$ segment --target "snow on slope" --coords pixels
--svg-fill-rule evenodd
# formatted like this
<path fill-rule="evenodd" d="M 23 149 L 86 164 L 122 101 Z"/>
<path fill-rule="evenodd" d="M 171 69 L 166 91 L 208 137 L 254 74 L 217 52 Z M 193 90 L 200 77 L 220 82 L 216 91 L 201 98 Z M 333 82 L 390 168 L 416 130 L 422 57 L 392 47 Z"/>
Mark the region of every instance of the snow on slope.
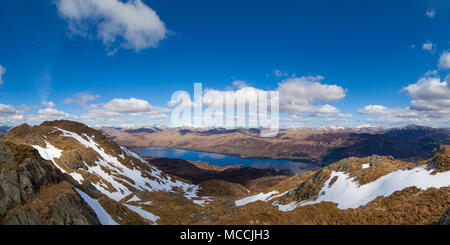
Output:
<path fill-rule="evenodd" d="M 92 198 L 88 195 L 82 191 L 77 188 L 74 187 L 77 192 L 83 199 L 92 209 L 96 214 L 99 220 L 102 225 L 118 225 L 111 217 L 103 208 L 98 201 Z"/>
<path fill-rule="evenodd" d="M 265 193 L 259 193 L 255 195 L 249 196 L 239 200 L 235 201 L 235 205 L 238 206 L 243 206 L 247 204 L 252 202 L 261 201 L 266 202 L 279 197 L 287 193 L 287 192 L 282 193 L 278 195 L 275 195 L 279 193 L 278 191 L 271 191 L 273 192 Z"/>
<path fill-rule="evenodd" d="M 381 196 L 387 197 L 391 195 L 396 191 L 400 191 L 409 187 L 416 187 L 422 190 L 426 190 L 433 187 L 438 188 L 446 187 L 450 186 L 450 171 L 432 174 L 433 170 L 427 170 L 425 165 L 409 170 L 399 170 L 388 174 L 379 178 L 373 182 L 360 186 L 353 176 L 351 179 L 347 173 L 332 171 L 330 178 L 325 182 L 324 186 L 321 190 L 319 196 L 316 200 L 308 201 L 303 201 L 298 203 L 294 202 L 284 205 L 274 202 L 273 206 L 277 206 L 280 211 L 291 211 L 300 206 L 316 204 L 322 202 L 330 202 L 338 204 L 337 208 L 342 209 L 357 208 L 363 206 Z M 338 178 L 335 183 L 329 186 L 330 182 L 336 175 Z"/>
<path fill-rule="evenodd" d="M 150 169 L 150 171 L 141 168 L 137 166 L 129 167 L 121 163 L 117 158 L 106 153 L 97 143 L 94 136 L 91 137 L 85 134 L 81 136 L 76 133 L 55 127 L 55 131 L 60 131 L 62 137 L 69 137 L 75 139 L 82 145 L 95 151 L 99 156 L 93 167 L 86 164 L 87 170 L 78 170 L 88 172 L 99 177 L 112 186 L 114 190 L 110 189 L 107 184 L 102 181 L 92 183 L 97 189 L 115 201 L 119 201 L 133 193 L 127 186 L 131 186 L 135 189 L 141 191 L 150 191 L 148 192 L 160 191 L 173 192 L 175 189 L 182 190 L 187 198 L 201 206 L 204 202 L 204 198 L 198 197 L 197 193 L 198 189 L 197 185 L 188 184 L 177 180 L 173 180 L 170 176 L 162 177 L 162 172 L 155 167 L 149 164 L 141 157 L 137 154 L 121 146 L 122 152 L 116 154 L 124 160 L 123 155 L 124 153 L 130 157 L 138 159 Z M 54 159 L 58 159 L 62 155 L 63 151 L 46 142 L 46 148 L 38 146 L 34 146 L 39 152 L 42 157 L 47 160 L 51 160 L 61 171 L 70 175 L 80 183 L 84 180 L 82 176 L 75 172 L 68 173 L 54 162 Z M 104 169 L 107 169 L 109 173 L 105 172 Z M 126 178 L 120 177 L 125 176 Z"/>
<path fill-rule="evenodd" d="M 70 175 L 77 181 L 81 184 L 83 180 L 83 178 L 80 174 L 76 173 L 69 173 L 55 163 L 54 159 L 56 158 L 56 159 L 60 158 L 63 151 L 50 144 L 47 140 L 44 140 L 46 144 L 46 148 L 36 145 L 31 146 L 38 150 L 38 151 L 40 155 L 43 159 L 51 161 L 62 173 L 65 173 Z"/>
<path fill-rule="evenodd" d="M 155 223 L 156 225 L 156 222 L 160 217 L 153 214 L 149 212 L 142 209 L 142 207 L 138 206 L 136 206 L 128 204 L 123 204 L 127 207 L 134 212 L 138 214 L 142 217 Z"/>

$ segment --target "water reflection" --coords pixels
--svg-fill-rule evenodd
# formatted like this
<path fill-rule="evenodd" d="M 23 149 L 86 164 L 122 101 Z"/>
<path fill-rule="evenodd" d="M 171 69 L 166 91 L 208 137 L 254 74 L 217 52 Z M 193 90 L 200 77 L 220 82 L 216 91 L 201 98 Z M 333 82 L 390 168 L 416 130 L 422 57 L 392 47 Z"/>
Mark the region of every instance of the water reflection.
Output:
<path fill-rule="evenodd" d="M 260 159 L 249 159 L 231 155 L 193 151 L 173 148 L 161 147 L 143 147 L 135 150 L 144 157 L 165 158 L 177 158 L 192 161 L 200 161 L 207 162 L 213 165 L 219 166 L 240 165 L 256 168 L 266 168 L 289 169 L 295 172 L 310 170 L 318 165 L 312 164 L 307 164 L 302 162 L 298 162 L 286 160 Z"/>

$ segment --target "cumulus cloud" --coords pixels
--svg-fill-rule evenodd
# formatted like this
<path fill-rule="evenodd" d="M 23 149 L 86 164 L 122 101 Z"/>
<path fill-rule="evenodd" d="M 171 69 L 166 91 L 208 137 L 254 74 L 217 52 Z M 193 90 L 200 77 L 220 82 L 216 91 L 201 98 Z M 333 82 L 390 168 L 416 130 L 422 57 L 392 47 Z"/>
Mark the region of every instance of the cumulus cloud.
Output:
<path fill-rule="evenodd" d="M 168 32 L 164 24 L 160 19 L 156 12 L 145 4 L 140 0 L 129 0 L 125 2 L 118 0 L 58 0 L 56 3 L 60 16 L 67 21 L 70 30 L 72 34 L 84 36 L 88 36 L 93 34 L 96 38 L 101 39 L 104 45 L 113 53 L 120 47 L 137 51 L 152 47 L 158 46 L 159 42 L 166 38 Z"/>
<path fill-rule="evenodd" d="M 20 121 L 24 121 L 31 124 L 39 124 L 45 121 L 59 120 L 63 119 L 70 120 L 79 120 L 78 116 L 68 114 L 68 113 L 58 110 L 54 108 L 46 108 L 44 109 L 40 109 L 38 110 L 38 114 L 27 114 L 23 116 L 18 115 L 16 119 L 16 120 Z"/>
<path fill-rule="evenodd" d="M 58 109 L 51 108 L 47 108 L 45 109 L 41 109 L 38 111 L 39 115 L 43 117 L 44 118 L 52 119 L 56 119 L 69 118 L 70 116 L 69 114 L 62 111 L 56 110 Z"/>
<path fill-rule="evenodd" d="M 0 66 L 0 84 L 1 86 L 4 82 L 2 76 L 3 78 L 3 74 L 5 74 L 6 70 L 6 68 L 1 65 Z"/>
<path fill-rule="evenodd" d="M 82 92 L 76 94 L 71 97 L 64 99 L 63 103 L 64 102 L 66 104 L 76 104 L 81 106 L 84 108 L 88 108 L 87 104 L 88 102 L 96 100 L 98 98 L 100 98 L 100 95 L 96 95 L 92 94 L 89 92 Z"/>
<path fill-rule="evenodd" d="M 426 16 L 430 18 L 434 18 L 436 14 L 436 13 L 434 9 L 428 9 L 425 14 Z"/>
<path fill-rule="evenodd" d="M 429 123 L 436 119 L 444 119 L 450 117 L 450 89 L 448 81 L 442 81 L 438 76 L 437 70 L 428 72 L 415 83 L 409 85 L 403 88 L 401 91 L 407 94 L 412 99 L 409 106 L 405 108 L 391 108 L 380 105 L 368 105 L 358 110 L 359 113 L 367 115 L 379 115 L 380 117 L 371 123 L 386 124 L 407 124 L 416 123 L 420 124 L 425 123 Z"/>
<path fill-rule="evenodd" d="M 363 108 L 358 109 L 358 113 L 366 115 L 379 115 L 380 117 L 374 121 L 371 119 L 367 120 L 372 123 L 388 125 L 393 124 L 400 124 L 404 123 L 405 124 L 418 123 L 423 122 L 427 118 L 422 115 L 416 111 L 412 110 L 409 108 L 391 108 L 381 105 L 368 105 Z"/>
<path fill-rule="evenodd" d="M 442 53 L 439 60 L 439 64 L 438 65 L 440 69 L 450 69 L 450 52 L 446 51 Z"/>
<path fill-rule="evenodd" d="M 280 111 L 286 112 L 292 114 L 299 114 L 304 112 L 317 111 L 333 111 L 329 105 L 321 109 L 313 105 L 319 103 L 327 103 L 336 102 L 344 98 L 346 94 L 345 90 L 341 86 L 335 85 L 330 85 L 322 83 L 323 77 L 321 76 L 305 76 L 303 77 L 287 79 L 279 83 L 278 91 L 280 92 Z"/>
<path fill-rule="evenodd" d="M 373 115 L 388 114 L 390 110 L 390 109 L 384 106 L 380 105 L 368 105 L 363 108 L 357 110 L 360 114 L 369 115 Z"/>
<path fill-rule="evenodd" d="M 167 112 L 169 110 L 165 110 L 162 108 L 152 106 L 148 101 L 140 99 L 132 98 L 128 99 L 114 99 L 104 105 L 104 108 L 108 111 L 120 113 L 136 114 L 141 113 L 152 113 L 156 111 L 160 112 L 163 111 Z"/>
<path fill-rule="evenodd" d="M 13 106 L 9 105 L 0 104 L 0 116 L 4 116 L 13 115 L 17 113 L 17 111 Z"/>
<path fill-rule="evenodd" d="M 336 102 L 345 97 L 346 92 L 341 86 L 335 85 L 330 85 L 322 83 L 323 77 L 319 76 L 303 76 L 305 77 L 292 78 L 286 79 L 279 83 L 278 87 L 275 91 L 279 91 L 279 106 L 280 112 L 287 113 L 293 115 L 298 115 L 302 114 L 313 117 L 352 117 L 348 114 L 343 114 L 338 108 L 325 103 L 331 103 Z M 224 106 L 224 101 L 230 100 L 235 102 L 237 106 L 241 108 L 247 104 L 254 105 L 258 105 L 258 96 L 263 92 L 269 92 L 249 86 L 245 82 L 245 86 L 241 86 L 237 89 L 233 90 L 227 90 L 205 89 L 203 92 L 203 105 L 209 108 L 222 109 Z M 201 106 L 192 101 L 188 93 L 180 93 L 168 102 L 168 106 L 191 107 Z"/>
<path fill-rule="evenodd" d="M 57 105 L 52 101 L 42 101 L 42 105 L 46 106 L 47 107 L 51 107 L 49 108 L 54 107 Z"/>
<path fill-rule="evenodd" d="M 446 117 L 450 116 L 450 87 L 448 79 L 443 81 L 434 73 L 427 73 L 424 77 L 420 78 L 416 83 L 408 85 L 408 86 L 402 89 L 402 91 L 406 92 L 408 96 L 412 98 L 410 109 L 416 111 L 423 113 L 430 117 Z"/>
<path fill-rule="evenodd" d="M 315 106 L 311 107 L 310 111 L 308 114 L 309 116 L 316 117 L 352 117 L 352 115 L 350 114 L 344 114 L 337 108 L 333 106 L 327 104 L 325 105 L 319 106 Z"/>

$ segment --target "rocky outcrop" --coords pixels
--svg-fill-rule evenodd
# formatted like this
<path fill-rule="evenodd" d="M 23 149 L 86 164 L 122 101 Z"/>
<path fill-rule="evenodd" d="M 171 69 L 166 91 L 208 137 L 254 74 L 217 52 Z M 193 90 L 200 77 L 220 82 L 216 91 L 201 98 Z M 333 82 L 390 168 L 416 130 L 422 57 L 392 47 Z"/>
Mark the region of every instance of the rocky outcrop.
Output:
<path fill-rule="evenodd" d="M 448 209 L 447 209 L 445 213 L 444 213 L 440 219 L 438 224 L 441 225 L 450 225 L 450 208 Z"/>
<path fill-rule="evenodd" d="M 53 224 L 58 225 L 81 225 L 100 224 L 95 214 L 81 198 L 77 198 L 77 196 L 71 195 L 60 195 L 49 205 L 53 210 L 50 217 L 49 221 Z"/>
<path fill-rule="evenodd" d="M 440 147 L 434 150 L 432 158 L 428 161 L 433 168 L 438 172 L 441 172 L 450 171 L 450 146 L 440 146 Z"/>
<path fill-rule="evenodd" d="M 318 198 L 321 190 L 329 179 L 332 172 L 343 172 L 356 179 L 361 185 L 371 182 L 389 173 L 403 168 L 407 168 L 415 165 L 411 163 L 396 160 L 391 156 L 385 156 L 371 155 L 373 156 L 362 158 L 350 157 L 325 167 L 298 185 L 298 187 L 290 191 L 278 201 L 283 204 L 294 201 L 298 202 L 306 200 L 313 200 Z M 329 188 L 336 182 L 338 177 L 336 175 L 329 183 Z M 367 166 L 363 169 L 363 165 Z"/>
<path fill-rule="evenodd" d="M 0 224 L 28 225 L 49 224 L 100 224 L 95 214 L 64 179 L 64 176 L 47 161 L 41 158 L 38 152 L 30 146 L 0 141 Z M 67 191 L 60 194 L 60 186 L 66 187 Z M 43 189 L 46 189 L 45 194 Z"/>

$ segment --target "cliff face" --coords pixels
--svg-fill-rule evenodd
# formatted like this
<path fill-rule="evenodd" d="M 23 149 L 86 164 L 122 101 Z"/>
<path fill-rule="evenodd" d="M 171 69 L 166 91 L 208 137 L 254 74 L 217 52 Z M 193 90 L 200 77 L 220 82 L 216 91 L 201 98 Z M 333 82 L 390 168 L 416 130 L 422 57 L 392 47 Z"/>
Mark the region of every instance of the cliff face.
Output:
<path fill-rule="evenodd" d="M 37 225 L 41 224 L 54 225 L 98 225 L 99 221 L 93 211 L 87 204 L 71 187 L 71 186 L 64 178 L 49 162 L 40 157 L 39 153 L 31 147 L 24 145 L 20 145 L 9 142 L 0 142 L 0 223 L 4 224 L 23 225 Z"/>

